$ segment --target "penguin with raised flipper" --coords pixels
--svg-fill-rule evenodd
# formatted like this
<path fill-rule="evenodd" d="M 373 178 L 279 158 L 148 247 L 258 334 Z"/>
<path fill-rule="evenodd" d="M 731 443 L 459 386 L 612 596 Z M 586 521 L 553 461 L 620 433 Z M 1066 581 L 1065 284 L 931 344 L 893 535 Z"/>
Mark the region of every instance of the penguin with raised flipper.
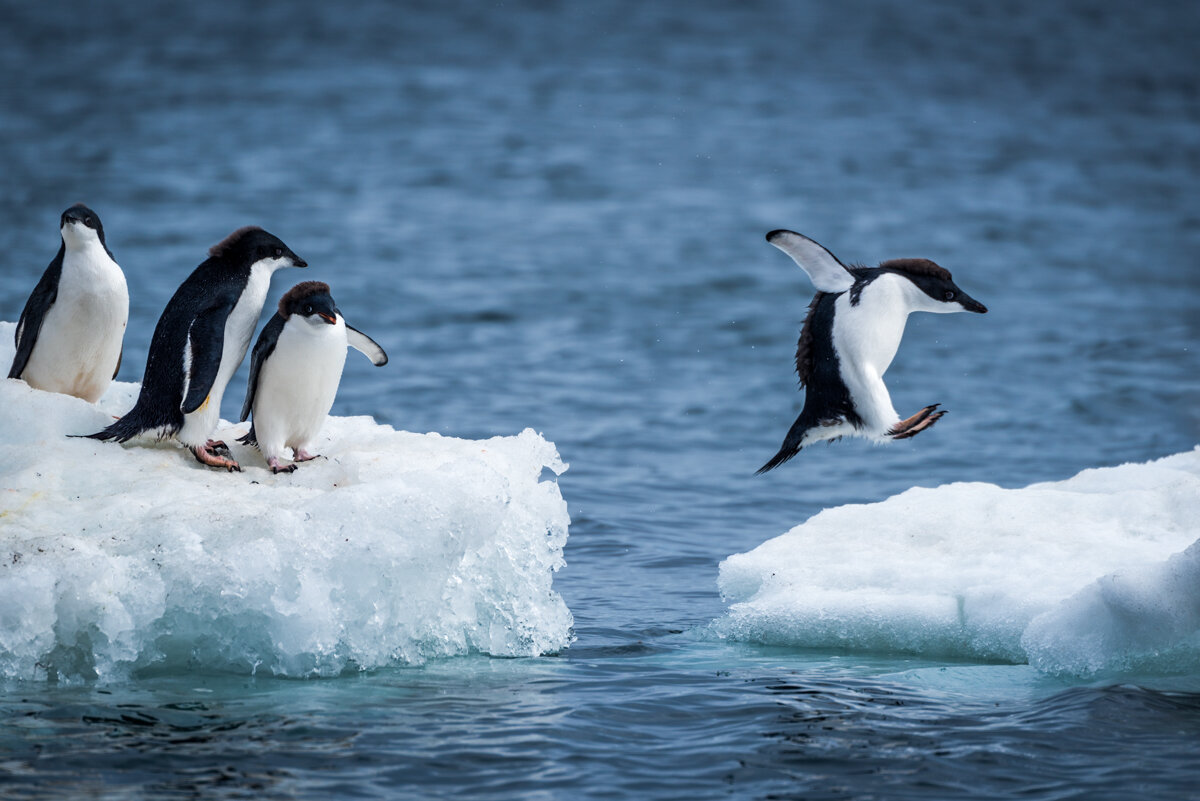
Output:
<path fill-rule="evenodd" d="M 762 473 L 781 465 L 811 443 L 855 435 L 881 442 L 910 438 L 934 425 L 944 414 L 935 403 L 902 420 L 893 408 L 883 377 L 899 346 L 909 314 L 916 311 L 947 313 L 968 311 L 985 314 L 988 309 L 961 290 L 946 270 L 928 259 L 897 259 L 882 262 L 878 267 L 845 266 L 826 248 L 800 234 L 782 229 L 767 233 L 767 241 L 789 255 L 807 273 L 818 291 L 810 305 L 798 342 L 795 363 L 801 386 L 806 389 L 804 405 L 777 454 L 756 472 Z"/>
<path fill-rule="evenodd" d="M 79 397 L 92 403 L 100 399 L 119 370 L 130 302 L 125 276 L 106 245 L 103 227 L 97 213 L 80 203 L 64 211 L 60 219 L 61 244 L 57 254 L 47 268 L 25 304 L 15 332 L 16 353 L 7 377 L 24 379 L 33 388 Z"/>
<path fill-rule="evenodd" d="M 375 366 L 384 366 L 388 360 L 386 353 L 374 340 L 347 324 L 331 297 L 329 285 L 311 280 L 296 285 L 281 298 L 278 310 L 261 332 L 252 353 L 248 388 L 240 419 L 244 421 L 253 413 L 251 430 L 238 441 L 259 447 L 273 473 L 295 471 L 297 463 L 317 458 L 306 450 L 320 430 L 333 404 L 346 358 L 347 346 L 353 347 L 367 356 Z M 290 448 L 293 454 L 293 463 L 286 466 L 279 464 Z"/>
<path fill-rule="evenodd" d="M 187 446 L 202 464 L 240 471 L 224 443 L 210 439 L 216 431 L 223 392 L 247 351 L 274 272 L 283 267 L 307 267 L 306 263 L 278 238 L 258 227 L 245 227 L 234 232 L 210 250 L 208 259 L 201 263 L 179 287 L 161 315 L 153 335 L 140 393 L 132 411 L 90 438 L 123 442 L 148 431 L 160 437 L 174 437 Z"/>

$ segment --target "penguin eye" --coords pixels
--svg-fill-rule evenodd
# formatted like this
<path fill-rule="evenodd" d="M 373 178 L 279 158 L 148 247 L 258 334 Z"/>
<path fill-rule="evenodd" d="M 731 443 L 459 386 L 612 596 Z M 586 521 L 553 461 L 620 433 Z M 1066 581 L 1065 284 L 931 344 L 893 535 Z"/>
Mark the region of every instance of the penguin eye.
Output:
<path fill-rule="evenodd" d="M 943 296 L 945 301 L 951 301 L 955 299 L 956 295 L 954 291 L 947 290 Z"/>
<path fill-rule="evenodd" d="M 279 247 L 275 247 L 277 248 L 274 248 L 274 256 L 277 258 L 281 257 L 283 254 L 282 248 Z"/>
<path fill-rule="evenodd" d="M 304 314 L 307 315 L 311 315 L 313 312 L 313 307 L 310 305 L 306 305 L 304 309 Z"/>
<path fill-rule="evenodd" d="M 84 225 L 90 227 L 94 227 L 94 222 L 93 218 L 89 216 L 84 219 Z"/>

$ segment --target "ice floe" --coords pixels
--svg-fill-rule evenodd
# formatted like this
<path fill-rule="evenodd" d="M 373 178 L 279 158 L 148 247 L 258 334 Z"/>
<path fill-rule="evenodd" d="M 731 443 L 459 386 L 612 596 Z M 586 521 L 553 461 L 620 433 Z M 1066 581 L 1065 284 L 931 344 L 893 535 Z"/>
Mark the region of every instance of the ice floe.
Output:
<path fill-rule="evenodd" d="M 719 637 L 786 646 L 916 654 L 1026 663 L 1050 674 L 1086 676 L 1132 672 L 1200 672 L 1200 449 L 1147 463 L 1086 470 L 1069 479 L 1010 490 L 978 482 L 912 489 L 882 502 L 829 509 L 747 553 L 732 555 L 720 565 L 719 588 L 730 608 L 711 628 Z"/>
<path fill-rule="evenodd" d="M 562 562 L 569 517 L 553 475 L 566 469 L 554 446 L 532 430 L 479 442 L 397 431 L 365 417 L 329 418 L 316 447 L 326 458 L 304 464 L 293 474 L 272 475 L 258 454 L 233 442 L 248 426 L 222 422 L 218 435 L 230 444 L 246 471 L 235 475 L 203 467 L 177 444 L 138 440 L 123 446 L 66 436 L 95 432 L 132 406 L 138 385 L 115 382 L 98 404 L 31 389 L 20 380 L 0 379 L 0 678 L 118 678 L 133 671 L 212 670 L 292 676 L 322 676 L 470 653 L 510 657 L 551 653 L 568 646 L 573 618 L 551 581 Z M 12 359 L 12 323 L 0 323 L 0 364 Z"/>

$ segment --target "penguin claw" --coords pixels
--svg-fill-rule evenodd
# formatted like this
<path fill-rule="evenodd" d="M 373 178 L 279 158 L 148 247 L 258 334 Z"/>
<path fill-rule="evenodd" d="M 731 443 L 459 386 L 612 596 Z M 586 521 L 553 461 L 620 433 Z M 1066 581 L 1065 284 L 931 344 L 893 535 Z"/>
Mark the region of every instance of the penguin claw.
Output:
<path fill-rule="evenodd" d="M 888 433 L 893 439 L 907 439 L 931 427 L 942 417 L 946 414 L 945 410 L 935 411 L 941 404 L 934 404 L 924 408 L 912 416 L 895 425 Z"/>
<path fill-rule="evenodd" d="M 276 457 L 272 457 L 268 459 L 268 464 L 273 474 L 286 473 L 292 473 L 297 469 L 297 465 L 293 463 L 285 466 L 281 465 L 279 459 Z"/>

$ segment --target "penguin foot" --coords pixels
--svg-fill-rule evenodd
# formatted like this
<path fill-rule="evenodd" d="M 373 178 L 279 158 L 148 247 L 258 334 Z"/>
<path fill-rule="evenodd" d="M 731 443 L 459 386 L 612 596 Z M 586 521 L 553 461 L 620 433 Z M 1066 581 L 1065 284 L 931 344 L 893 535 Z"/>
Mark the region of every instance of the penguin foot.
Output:
<path fill-rule="evenodd" d="M 272 457 L 268 460 L 268 464 L 274 474 L 285 473 L 292 473 L 297 469 L 297 465 L 295 463 L 284 466 L 281 465 L 277 457 Z"/>
<path fill-rule="evenodd" d="M 946 412 L 942 411 L 935 411 L 940 404 L 934 404 L 924 408 L 912 416 L 895 425 L 888 431 L 888 435 L 897 440 L 910 438 L 934 425 Z"/>
<path fill-rule="evenodd" d="M 317 454 L 310 454 L 305 449 L 301 448 L 294 451 L 294 461 L 299 462 L 309 461 L 321 457 Z"/>
<path fill-rule="evenodd" d="M 229 451 L 223 442 L 214 442 L 210 440 L 205 446 L 194 446 L 189 449 L 198 461 L 209 466 L 225 468 L 230 472 L 241 472 L 240 466 L 236 461 L 229 457 Z"/>

